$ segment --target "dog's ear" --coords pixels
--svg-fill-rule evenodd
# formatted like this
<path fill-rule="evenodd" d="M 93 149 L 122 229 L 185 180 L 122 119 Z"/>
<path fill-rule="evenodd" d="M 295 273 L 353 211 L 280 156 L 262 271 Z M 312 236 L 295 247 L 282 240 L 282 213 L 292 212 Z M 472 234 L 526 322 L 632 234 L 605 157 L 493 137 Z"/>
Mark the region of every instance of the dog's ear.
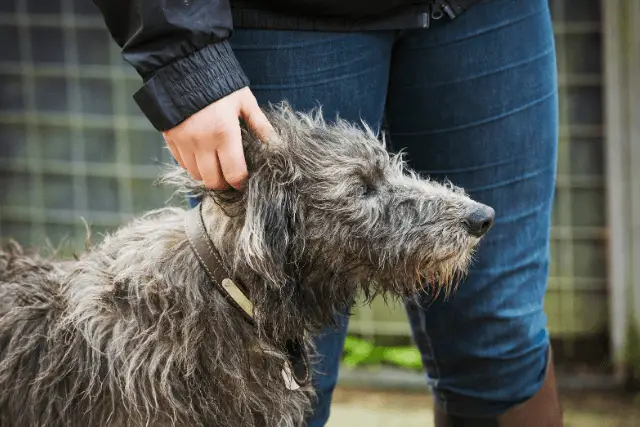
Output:
<path fill-rule="evenodd" d="M 291 258 L 291 242 L 296 238 L 294 234 L 295 226 L 295 175 L 287 156 L 279 149 L 265 147 L 261 163 L 250 176 L 244 195 L 245 218 L 239 237 L 237 254 L 250 268 L 268 282 L 277 287 L 282 286 L 288 279 L 287 268 Z"/>

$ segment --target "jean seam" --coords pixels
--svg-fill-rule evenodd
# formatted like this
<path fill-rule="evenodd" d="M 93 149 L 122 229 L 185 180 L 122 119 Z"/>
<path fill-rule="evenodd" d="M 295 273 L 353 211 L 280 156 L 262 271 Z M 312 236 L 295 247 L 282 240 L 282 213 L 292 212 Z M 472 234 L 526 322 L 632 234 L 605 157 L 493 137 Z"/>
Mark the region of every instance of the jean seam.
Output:
<path fill-rule="evenodd" d="M 440 369 L 431 339 L 428 332 L 427 328 L 423 326 L 425 341 L 435 369 L 435 374 L 437 378 L 436 382 L 433 388 L 436 389 L 441 377 Z M 447 407 L 447 403 L 446 396 L 443 394 L 438 392 L 438 390 L 435 390 L 436 397 L 439 402 L 445 411 L 446 412 Z M 420 317 L 420 321 L 421 325 L 426 325 L 426 320 L 424 317 L 425 311 L 420 308 L 418 303 L 418 312 Z"/>
<path fill-rule="evenodd" d="M 403 136 L 425 136 L 441 134 L 451 132 L 456 132 L 466 130 L 485 125 L 507 118 L 513 115 L 543 103 L 547 101 L 551 98 L 557 95 L 557 89 L 552 90 L 552 91 L 542 95 L 536 99 L 504 112 L 499 113 L 487 118 L 460 125 L 453 126 L 445 128 L 416 132 L 395 132 L 396 135 Z"/>
<path fill-rule="evenodd" d="M 430 89 L 463 83 L 491 76 L 495 74 L 511 71 L 516 68 L 525 65 L 525 66 L 533 63 L 539 60 L 544 59 L 550 55 L 555 53 L 555 48 L 552 46 L 547 49 L 524 60 L 516 61 L 503 66 L 463 78 L 458 78 L 429 85 L 428 88 Z M 420 87 L 420 85 L 403 85 L 404 88 Z"/>

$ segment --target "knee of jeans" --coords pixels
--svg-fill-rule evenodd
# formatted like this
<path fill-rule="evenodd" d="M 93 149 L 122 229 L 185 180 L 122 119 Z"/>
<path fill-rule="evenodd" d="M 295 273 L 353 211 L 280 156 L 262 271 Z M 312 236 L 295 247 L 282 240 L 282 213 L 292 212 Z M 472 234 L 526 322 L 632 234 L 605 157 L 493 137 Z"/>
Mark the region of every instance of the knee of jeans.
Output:
<path fill-rule="evenodd" d="M 479 383 L 484 384 L 485 388 L 469 387 L 463 382 L 456 383 L 455 377 L 451 382 L 441 377 L 433 388 L 435 400 L 450 414 L 469 417 L 479 417 L 496 416 L 529 399 L 539 390 L 544 381 L 548 367 L 547 348 L 535 352 L 531 357 L 518 359 L 508 362 L 499 362 L 491 369 L 485 369 L 487 373 L 493 372 L 494 377 L 478 375 L 476 379 Z"/>
<path fill-rule="evenodd" d="M 494 312 L 491 319 L 483 320 L 480 327 L 467 324 L 453 335 L 450 325 L 437 323 L 451 321 L 447 316 L 436 313 L 426 321 L 426 311 L 416 306 L 407 305 L 407 311 L 413 332 L 414 340 L 421 353 L 429 384 L 436 400 L 448 412 L 462 416 L 495 416 L 533 396 L 542 385 L 546 373 L 549 344 L 549 335 L 544 325 L 545 314 L 507 318 L 506 313 Z"/>

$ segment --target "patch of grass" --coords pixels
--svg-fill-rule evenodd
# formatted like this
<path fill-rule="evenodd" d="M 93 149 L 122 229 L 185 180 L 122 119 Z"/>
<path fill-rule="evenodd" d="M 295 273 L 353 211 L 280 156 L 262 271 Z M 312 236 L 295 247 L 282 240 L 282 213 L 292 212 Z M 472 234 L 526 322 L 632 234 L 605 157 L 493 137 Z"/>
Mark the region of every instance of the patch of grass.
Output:
<path fill-rule="evenodd" d="M 343 361 L 347 366 L 354 367 L 366 365 L 391 365 L 402 368 L 417 371 L 422 371 L 422 363 L 420 353 L 415 347 L 409 346 L 378 346 L 367 340 L 353 336 L 347 336 L 344 347 Z"/>

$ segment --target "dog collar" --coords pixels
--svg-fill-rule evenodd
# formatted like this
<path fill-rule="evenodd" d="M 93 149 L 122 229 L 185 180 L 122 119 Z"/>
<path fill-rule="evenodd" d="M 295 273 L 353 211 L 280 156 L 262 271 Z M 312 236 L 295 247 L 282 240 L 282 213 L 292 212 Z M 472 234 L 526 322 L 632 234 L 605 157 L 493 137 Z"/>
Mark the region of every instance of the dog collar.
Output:
<path fill-rule="evenodd" d="M 248 322 L 254 325 L 254 320 L 253 305 L 248 296 L 247 290 L 238 285 L 232 278 L 223 264 L 220 254 L 214 246 L 206 231 L 201 211 L 202 209 L 202 204 L 200 204 L 187 212 L 185 219 L 185 227 L 186 235 L 190 245 L 200 264 L 205 271 L 208 278 L 218 289 L 228 301 L 232 305 L 243 315 Z"/>
<path fill-rule="evenodd" d="M 202 203 L 199 203 L 196 207 L 187 211 L 185 218 L 185 230 L 188 242 L 191 248 L 208 278 L 234 308 L 241 313 L 245 320 L 255 327 L 253 304 L 250 300 L 248 290 L 238 280 L 234 280 L 222 261 L 221 257 L 207 233 L 202 214 Z M 308 357 L 301 342 L 292 339 L 287 341 L 285 345 L 285 351 L 288 361 L 283 367 L 282 376 L 288 389 L 295 390 L 308 384 L 310 375 Z"/>

